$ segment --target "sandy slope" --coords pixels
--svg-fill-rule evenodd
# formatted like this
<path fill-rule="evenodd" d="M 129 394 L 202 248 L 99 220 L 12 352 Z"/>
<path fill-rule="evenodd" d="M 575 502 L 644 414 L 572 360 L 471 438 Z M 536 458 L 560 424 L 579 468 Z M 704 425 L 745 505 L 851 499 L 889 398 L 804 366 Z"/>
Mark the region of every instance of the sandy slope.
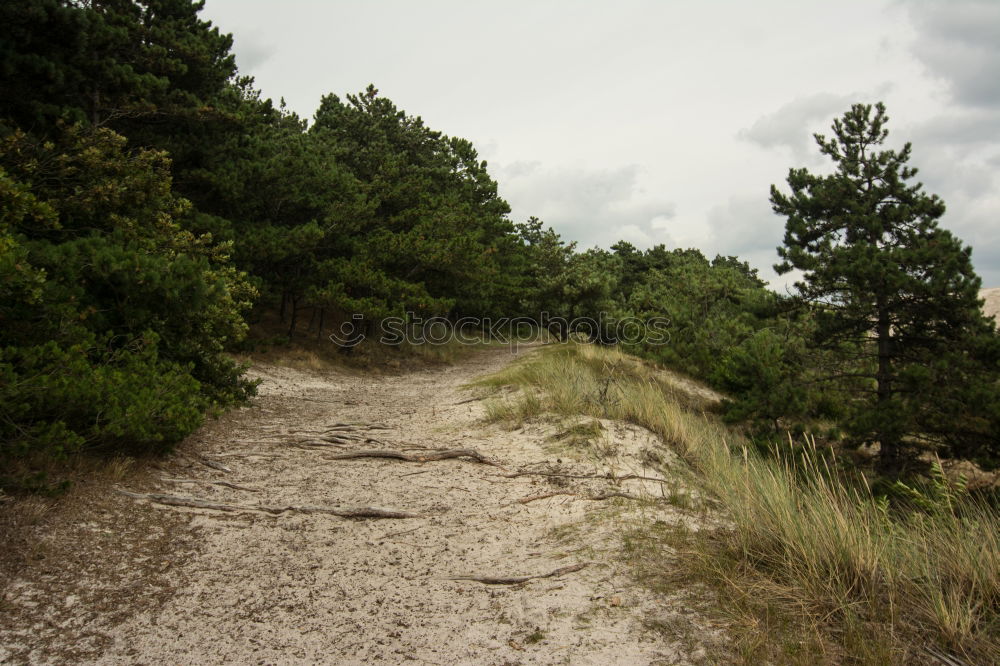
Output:
<path fill-rule="evenodd" d="M 1000 287 L 994 287 L 980 290 L 980 298 L 984 298 L 985 302 L 983 308 L 984 312 L 988 315 L 995 315 L 1000 321 Z"/>
<path fill-rule="evenodd" d="M 352 507 L 377 505 L 417 513 L 421 518 L 353 520 L 313 513 L 228 512 L 162 506 L 106 493 L 44 536 L 63 553 L 44 568 L 30 566 L 6 589 L 0 631 L 0 657 L 10 662 L 183 663 L 340 663 L 529 664 L 689 663 L 704 655 L 689 631 L 672 644 L 645 626 L 683 623 L 701 638 L 713 634 L 685 602 L 684 590 L 667 599 L 636 586 L 620 562 L 620 529 L 657 520 L 690 522 L 695 519 L 661 501 L 589 500 L 567 494 L 522 504 L 516 500 L 562 489 L 590 495 L 610 490 L 657 496 L 662 484 L 633 480 L 614 485 L 606 480 L 538 476 L 504 477 L 505 471 L 529 470 L 579 474 L 652 474 L 641 462 L 659 444 L 641 428 L 607 422 L 599 459 L 554 447 L 549 436 L 561 426 L 539 424 L 512 432 L 481 425 L 483 406 L 462 385 L 513 360 L 508 350 L 490 350 L 447 368 L 379 378 L 265 366 L 254 370 L 264 380 L 256 406 L 231 413 L 200 430 L 150 479 L 126 478 L 129 489 L 200 498 L 235 505 Z M 472 448 L 504 465 L 504 469 L 461 459 L 422 463 L 383 459 L 333 460 L 329 454 L 371 447 L 419 453 L 422 448 Z M 337 421 L 385 425 L 389 429 L 360 431 L 375 442 L 353 441 L 343 448 L 299 448 L 288 444 Z M 586 569 L 516 585 L 487 585 L 454 577 L 535 575 L 586 562 Z M 63 563 L 68 542 L 81 555 L 79 566 Z M 227 465 L 229 473 L 205 465 L 199 458 Z M 204 481 L 227 481 L 248 490 L 210 484 Z"/>

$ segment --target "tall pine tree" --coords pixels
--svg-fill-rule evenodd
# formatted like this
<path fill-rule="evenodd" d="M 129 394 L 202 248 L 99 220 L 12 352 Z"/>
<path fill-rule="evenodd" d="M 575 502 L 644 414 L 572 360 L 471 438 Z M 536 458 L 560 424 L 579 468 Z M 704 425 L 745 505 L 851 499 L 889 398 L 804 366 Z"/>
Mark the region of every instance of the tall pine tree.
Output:
<path fill-rule="evenodd" d="M 802 168 L 789 171 L 790 195 L 771 187 L 773 211 L 787 217 L 784 246 L 777 250 L 784 261 L 775 268 L 782 274 L 798 268 L 804 274 L 796 286 L 799 298 L 813 306 L 817 321 L 814 343 L 821 349 L 834 351 L 840 363 L 826 374 L 828 380 L 850 384 L 848 430 L 858 442 L 879 442 L 883 471 L 897 471 L 907 450 L 945 446 L 953 452 L 983 458 L 996 457 L 998 439 L 990 422 L 996 412 L 994 396 L 997 379 L 996 334 L 981 312 L 978 292 L 981 284 L 971 265 L 971 249 L 937 223 L 946 207 L 938 196 L 925 194 L 920 183 L 911 182 L 918 170 L 907 165 L 912 152 L 909 142 L 900 151 L 880 149 L 888 136 L 886 108 L 880 103 L 875 106 L 857 104 L 833 124 L 834 138 L 815 135 L 821 152 L 832 160 L 836 168 L 831 175 L 815 175 Z"/>

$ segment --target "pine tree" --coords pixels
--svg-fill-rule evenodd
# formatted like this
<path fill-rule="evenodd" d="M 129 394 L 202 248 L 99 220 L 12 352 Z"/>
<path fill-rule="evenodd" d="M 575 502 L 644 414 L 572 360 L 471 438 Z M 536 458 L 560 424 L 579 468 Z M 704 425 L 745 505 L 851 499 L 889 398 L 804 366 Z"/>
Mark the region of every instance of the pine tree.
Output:
<path fill-rule="evenodd" d="M 996 434 L 990 434 L 981 414 L 995 407 L 968 404 L 967 399 L 991 395 L 996 384 L 995 335 L 981 312 L 978 297 L 980 282 L 971 265 L 971 249 L 937 223 L 946 210 L 942 200 L 911 181 L 918 171 L 907 164 L 912 154 L 909 142 L 900 151 L 879 149 L 888 137 L 886 108 L 880 103 L 874 106 L 857 104 L 833 124 L 834 138 L 815 135 L 821 152 L 832 160 L 836 170 L 830 175 L 814 175 L 803 168 L 789 170 L 789 196 L 771 186 L 773 211 L 787 217 L 784 246 L 777 249 L 784 262 L 775 267 L 779 274 L 801 269 L 803 278 L 795 284 L 799 298 L 813 307 L 817 323 L 814 339 L 817 349 L 834 351 L 839 367 L 827 370 L 826 379 L 851 387 L 848 431 L 860 442 L 880 442 L 882 470 L 897 471 L 906 451 L 924 445 L 975 454 L 996 449 Z"/>

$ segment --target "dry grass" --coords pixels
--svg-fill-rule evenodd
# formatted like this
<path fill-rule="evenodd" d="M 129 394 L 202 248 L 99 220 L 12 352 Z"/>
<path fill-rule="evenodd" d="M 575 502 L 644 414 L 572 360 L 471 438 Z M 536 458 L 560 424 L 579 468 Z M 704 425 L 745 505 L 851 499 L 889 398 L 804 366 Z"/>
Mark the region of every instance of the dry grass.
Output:
<path fill-rule="evenodd" d="M 534 356 L 482 382 L 493 387 L 513 385 L 526 389 L 519 400 L 507 397 L 502 417 L 510 422 L 546 411 L 624 420 L 649 428 L 684 458 L 702 487 L 717 503 L 727 528 L 673 535 L 669 546 L 690 551 L 687 573 L 708 582 L 730 599 L 730 619 L 737 620 L 737 650 L 748 664 L 763 659 L 791 663 L 847 661 L 870 664 L 932 661 L 925 649 L 948 652 L 974 663 L 1000 663 L 1000 517 L 996 510 L 944 488 L 934 511 L 894 512 L 862 482 L 851 479 L 816 448 L 804 444 L 793 458 L 765 458 L 710 416 L 690 409 L 696 401 L 665 384 L 654 369 L 617 351 L 588 346 L 563 346 Z"/>

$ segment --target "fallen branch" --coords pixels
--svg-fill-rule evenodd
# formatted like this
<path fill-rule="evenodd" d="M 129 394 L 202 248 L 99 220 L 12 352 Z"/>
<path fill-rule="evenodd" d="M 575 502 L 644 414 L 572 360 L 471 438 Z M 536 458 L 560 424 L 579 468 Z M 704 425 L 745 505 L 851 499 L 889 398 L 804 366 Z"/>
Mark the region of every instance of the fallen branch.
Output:
<path fill-rule="evenodd" d="M 232 469 L 222 464 L 215 461 L 210 460 L 201 456 L 197 456 L 196 460 L 202 464 L 210 468 L 229 473 L 231 473 Z"/>
<path fill-rule="evenodd" d="M 260 492 L 260 489 L 251 488 L 225 481 L 221 481 L 201 479 L 177 478 L 161 477 L 161 481 L 186 484 L 202 484 L 223 486 L 237 490 L 252 492 Z"/>
<path fill-rule="evenodd" d="M 382 445 L 383 442 L 375 438 L 368 436 L 367 431 L 376 430 L 389 430 L 393 428 L 380 424 L 359 424 L 337 423 L 318 430 L 314 429 L 305 429 L 293 431 L 294 433 L 309 435 L 308 439 L 300 440 L 285 440 L 295 446 L 315 447 L 334 446 L 345 446 L 354 442 L 370 443 Z"/>
<path fill-rule="evenodd" d="M 644 499 L 640 496 L 623 492 L 616 492 L 612 491 L 584 497 L 583 499 L 597 501 L 615 498 L 620 498 L 636 500 Z"/>
<path fill-rule="evenodd" d="M 508 504 L 509 505 L 517 503 L 522 504 L 527 504 L 531 502 L 556 496 L 567 495 L 575 496 L 579 494 L 571 491 L 554 491 L 528 496 L 517 500 Z"/>
<path fill-rule="evenodd" d="M 380 541 L 390 539 L 412 533 L 423 528 L 423 526 L 418 526 L 418 527 L 399 532 L 390 533 L 383 536 L 378 539 Z"/>
<path fill-rule="evenodd" d="M 288 445 L 303 449 L 324 448 L 342 448 L 348 444 L 344 442 L 339 443 L 327 440 L 313 439 L 301 440 Z"/>
<path fill-rule="evenodd" d="M 375 518 L 398 519 L 424 517 L 419 514 L 399 510 L 370 507 L 362 507 L 341 509 L 327 507 L 295 506 L 235 505 L 212 502 L 204 499 L 153 493 L 136 493 L 116 488 L 119 493 L 135 499 L 145 500 L 162 505 L 230 512 L 263 512 L 272 515 L 278 515 L 289 512 L 326 514 L 346 518 Z"/>
<path fill-rule="evenodd" d="M 365 430 L 391 430 L 395 428 L 379 423 L 372 424 L 360 423 L 335 423 L 327 426 L 327 432 L 333 431 L 350 432 Z"/>
<path fill-rule="evenodd" d="M 431 450 L 415 454 L 404 453 L 400 451 L 384 450 L 363 450 L 334 454 L 326 457 L 338 460 L 364 458 L 381 458 L 396 459 L 408 462 L 417 462 L 422 463 L 457 458 L 470 458 L 480 463 L 502 468 L 503 466 L 472 449 L 455 449 L 451 450 Z"/>
<path fill-rule="evenodd" d="M 525 476 L 535 476 L 584 479 L 606 480 L 615 483 L 628 480 L 640 480 L 651 481 L 659 483 L 666 483 L 666 479 L 650 477 L 632 474 L 620 476 L 615 476 L 611 474 L 599 475 L 585 475 L 547 472 L 521 471 L 500 475 L 504 478 L 515 478 Z"/>
<path fill-rule="evenodd" d="M 922 649 L 924 653 L 933 658 L 940 664 L 947 666 L 969 666 L 967 662 L 956 656 L 946 653 L 931 646 L 924 646 Z"/>
<path fill-rule="evenodd" d="M 568 495 L 577 497 L 581 499 L 595 501 L 605 500 L 618 497 L 636 500 L 641 499 L 641 497 L 633 494 L 621 492 L 608 492 L 595 495 L 581 495 L 580 493 L 572 491 L 552 491 L 522 498 L 512 503 L 527 504 L 531 502 L 556 496 Z"/>
<path fill-rule="evenodd" d="M 556 577 L 582 570 L 590 563 L 581 563 L 560 568 L 545 574 L 524 576 L 508 577 L 492 577 L 460 576 L 451 578 L 450 580 L 466 580 L 478 582 L 489 585 L 514 585 L 524 583 L 531 580 Z"/>

